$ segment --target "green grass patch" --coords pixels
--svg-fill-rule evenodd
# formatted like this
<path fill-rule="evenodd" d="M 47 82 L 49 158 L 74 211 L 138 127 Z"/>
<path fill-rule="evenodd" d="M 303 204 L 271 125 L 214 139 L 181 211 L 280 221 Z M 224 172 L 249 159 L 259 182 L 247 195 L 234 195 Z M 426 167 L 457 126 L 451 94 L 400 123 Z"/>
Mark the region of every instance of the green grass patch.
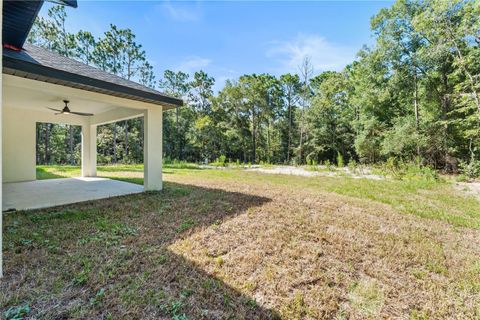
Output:
<path fill-rule="evenodd" d="M 427 179 L 383 180 L 355 179 L 347 177 L 303 177 L 284 175 L 271 175 L 247 172 L 242 169 L 214 170 L 199 170 L 198 165 L 182 162 L 164 164 L 164 174 L 201 176 L 207 179 L 217 179 L 236 180 L 240 182 L 261 183 L 265 182 L 309 189 L 313 191 L 323 191 L 330 192 L 389 205 L 401 212 L 426 218 L 444 221 L 459 227 L 468 227 L 480 229 L 480 202 L 473 197 L 466 196 L 453 188 L 450 182 L 441 180 Z M 114 166 L 98 166 L 98 175 L 104 177 L 143 185 L 143 165 L 116 165 Z M 46 179 L 76 176 L 80 175 L 80 167 L 70 166 L 37 166 L 37 179 Z M 178 190 L 170 190 L 182 196 L 188 195 L 189 191 L 184 189 Z"/>
<path fill-rule="evenodd" d="M 49 166 L 40 165 L 36 167 L 36 176 L 38 180 L 50 179 L 65 178 L 77 177 L 81 175 L 81 169 L 79 166 L 47 165 Z"/>
<path fill-rule="evenodd" d="M 183 173 L 198 176 L 205 180 L 214 179 L 228 180 L 256 184 L 271 184 L 288 186 L 292 188 L 306 189 L 312 192 L 330 192 L 350 197 L 388 205 L 402 213 L 415 215 L 424 218 L 444 221 L 458 227 L 467 227 L 480 229 L 480 203 L 476 198 L 466 195 L 455 189 L 450 182 L 442 180 L 422 179 L 413 179 L 399 180 L 389 179 L 385 180 L 357 179 L 343 176 L 337 177 L 326 177 L 322 176 L 312 177 L 305 177 L 275 174 L 265 174 L 253 172 L 246 172 L 241 169 L 230 169 L 228 170 L 204 170 L 195 172 Z"/>
<path fill-rule="evenodd" d="M 130 164 L 126 165 L 107 165 L 97 166 L 97 176 L 127 182 L 142 185 L 144 184 L 143 174 L 144 168 L 143 164 Z M 81 166 L 55 165 L 38 165 L 36 168 L 36 176 L 37 180 L 53 179 L 79 177 L 81 176 Z M 176 162 L 163 164 L 163 174 L 188 174 L 192 172 L 203 170 L 196 164 L 176 161 Z"/>
<path fill-rule="evenodd" d="M 184 221 L 177 227 L 176 231 L 179 233 L 180 233 L 189 229 L 195 225 L 196 224 L 194 220 L 190 218 L 188 218 L 188 219 Z"/>

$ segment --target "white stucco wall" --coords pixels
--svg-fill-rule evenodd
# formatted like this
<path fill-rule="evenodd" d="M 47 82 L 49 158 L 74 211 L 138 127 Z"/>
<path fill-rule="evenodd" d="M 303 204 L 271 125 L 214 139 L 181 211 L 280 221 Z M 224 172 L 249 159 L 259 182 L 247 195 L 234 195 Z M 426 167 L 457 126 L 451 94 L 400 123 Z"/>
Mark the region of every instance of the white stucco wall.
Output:
<path fill-rule="evenodd" d="M 162 108 L 153 107 L 147 109 L 144 113 L 144 188 L 148 191 L 157 191 L 162 190 L 163 186 L 162 177 L 162 158 L 163 154 L 162 151 L 163 113 Z"/>
<path fill-rule="evenodd" d="M 162 119 L 164 107 L 136 101 L 81 90 L 12 76 L 5 76 L 2 88 L 6 93 L 3 97 L 3 127 L 1 131 L 3 135 L 2 157 L 3 163 L 2 170 L 4 177 L 2 182 L 11 182 L 30 181 L 36 179 L 36 123 L 53 123 L 77 125 L 82 126 L 82 176 L 96 176 L 96 126 L 103 124 L 144 116 L 145 123 L 144 152 L 145 167 L 144 172 L 146 190 L 162 190 Z M 91 112 L 96 115 L 89 117 L 83 117 L 72 115 L 56 115 L 51 111 L 47 110 L 46 106 L 58 104 L 64 97 L 68 97 L 79 112 Z"/>
<path fill-rule="evenodd" d="M 60 115 L 56 116 L 47 112 L 16 108 L 10 108 L 5 104 L 3 109 L 2 130 L 3 139 L 2 152 L 2 163 L 3 182 L 9 182 L 28 181 L 36 179 L 36 122 L 63 123 L 68 123 L 76 125 L 83 125 L 86 123 L 83 119 L 71 117 L 67 118 Z"/>
<path fill-rule="evenodd" d="M 162 107 L 153 106 L 141 111 L 133 109 L 129 110 L 121 108 L 91 117 L 81 117 L 69 115 L 56 115 L 52 113 L 14 107 L 13 109 L 4 101 L 2 128 L 3 141 L 2 150 L 2 164 L 3 182 L 11 182 L 30 181 L 36 179 L 36 122 L 50 123 L 69 124 L 82 126 L 82 136 L 85 143 L 82 147 L 82 176 L 96 176 L 96 130 L 97 124 L 123 120 L 141 115 L 145 116 L 145 142 L 144 147 L 145 175 L 145 190 L 162 190 L 162 184 Z"/>
<path fill-rule="evenodd" d="M 28 111 L 23 109 L 14 109 L 3 107 L 2 132 L 3 137 L 9 137 L 3 140 L 2 153 L 2 162 L 3 182 L 24 181 L 35 180 L 36 176 L 35 165 L 35 121 L 30 116 Z"/>

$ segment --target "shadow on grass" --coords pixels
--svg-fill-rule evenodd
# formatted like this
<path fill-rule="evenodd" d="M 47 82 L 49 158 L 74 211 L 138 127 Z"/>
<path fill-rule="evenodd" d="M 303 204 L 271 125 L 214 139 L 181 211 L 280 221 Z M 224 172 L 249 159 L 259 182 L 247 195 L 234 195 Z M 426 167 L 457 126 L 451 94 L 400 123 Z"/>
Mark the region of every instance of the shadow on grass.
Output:
<path fill-rule="evenodd" d="M 98 166 L 98 171 L 105 172 L 143 172 L 144 168 L 143 164 L 137 164 L 133 165 L 106 165 Z M 180 163 L 176 164 L 163 164 L 162 167 L 164 169 L 179 169 L 198 170 L 202 170 L 204 169 L 195 164 L 189 163 Z"/>
<path fill-rule="evenodd" d="M 272 200 L 267 198 L 169 182 L 165 182 L 163 192 L 151 192 L 47 209 L 13 213 L 5 216 L 5 260 L 5 277 L 0 283 L 0 308 L 2 313 L 13 307 L 29 306 L 29 318 L 155 318 L 188 319 L 273 319 L 278 317 L 275 311 L 262 307 L 251 297 L 241 293 L 214 276 L 205 272 L 202 268 L 168 249 L 172 243 L 186 238 L 206 227 L 218 225 L 229 219 L 246 212 L 250 208 L 260 206 Z"/>

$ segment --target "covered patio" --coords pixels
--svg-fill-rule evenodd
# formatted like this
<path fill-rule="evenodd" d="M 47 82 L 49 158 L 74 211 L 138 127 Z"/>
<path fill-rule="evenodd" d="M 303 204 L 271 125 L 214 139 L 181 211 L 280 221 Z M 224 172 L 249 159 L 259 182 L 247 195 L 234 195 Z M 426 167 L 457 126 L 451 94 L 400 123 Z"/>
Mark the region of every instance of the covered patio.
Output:
<path fill-rule="evenodd" d="M 97 155 L 97 129 L 99 125 L 140 117 L 144 118 L 144 190 L 162 190 L 162 115 L 164 110 L 183 104 L 181 100 L 166 96 L 157 91 L 94 68 L 36 46 L 25 44 L 23 50 L 19 51 L 4 49 L 3 58 L 3 134 L 2 161 L 3 183 L 30 181 L 36 180 L 36 124 L 39 122 L 65 124 L 81 126 L 82 132 L 81 161 L 81 177 L 96 177 Z M 63 109 L 65 100 L 69 100 L 68 111 L 60 113 L 48 108 Z M 10 202 L 8 194 L 4 192 L 4 202 Z M 90 114 L 86 117 L 74 113 Z M 27 191 L 24 196 L 29 197 Z"/>
<path fill-rule="evenodd" d="M 90 200 L 138 192 L 144 190 L 162 190 L 162 111 L 182 103 L 180 100 L 166 96 L 154 90 L 99 70 L 32 45 L 25 44 L 23 51 L 4 50 L 3 59 L 3 128 L 2 167 L 4 188 L 2 210 L 23 210 Z M 95 178 L 97 174 L 97 126 L 104 124 L 143 116 L 144 122 L 144 188 L 129 183 Z M 36 181 L 36 125 L 39 122 L 65 124 L 82 126 L 81 165 L 81 179 L 71 179 L 51 181 Z M 64 101 L 69 99 L 69 112 L 59 113 L 48 108 L 63 109 Z M 86 116 L 74 114 L 70 111 L 92 115 Z"/>
<path fill-rule="evenodd" d="M 26 43 L 27 36 L 44 1 L 5 1 L 0 7 L 2 31 L 1 36 L 3 51 L 0 61 L 2 72 L 0 76 L 1 116 L 1 164 L 2 210 L 15 210 L 39 208 L 139 192 L 146 190 L 162 190 L 162 111 L 183 105 L 183 100 L 165 95 L 153 89 L 98 69 L 78 61 L 39 47 Z M 96 178 L 97 156 L 97 126 L 143 116 L 144 187 L 123 182 Z M 74 125 L 81 126 L 82 137 L 81 150 L 81 179 L 73 179 L 36 181 L 36 126 L 38 122 Z M 0 215 L 0 278 L 2 275 L 2 215 Z M 76 0 L 58 0 L 54 2 L 73 7 L 77 6 Z"/>

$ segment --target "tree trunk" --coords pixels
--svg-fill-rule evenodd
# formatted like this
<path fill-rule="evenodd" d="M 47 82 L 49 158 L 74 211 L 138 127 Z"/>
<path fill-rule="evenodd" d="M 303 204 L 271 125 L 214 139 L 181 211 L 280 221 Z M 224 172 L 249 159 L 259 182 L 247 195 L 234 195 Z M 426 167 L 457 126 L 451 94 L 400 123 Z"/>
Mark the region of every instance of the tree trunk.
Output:
<path fill-rule="evenodd" d="M 69 125 L 69 145 L 70 161 L 69 161 L 71 165 L 74 165 L 74 154 L 73 141 L 74 135 L 73 130 L 73 126 L 71 125 Z"/>
<path fill-rule="evenodd" d="M 443 94 L 441 98 L 442 108 L 442 118 L 444 122 L 444 146 L 445 150 L 444 155 L 444 161 L 445 167 L 447 164 L 447 159 L 449 158 L 448 143 L 449 128 L 447 120 L 447 116 L 449 111 L 449 107 L 448 86 L 448 76 L 444 73 L 442 74 Z"/>
<path fill-rule="evenodd" d="M 177 105 L 176 110 L 176 147 L 176 153 L 177 159 L 181 160 L 180 159 L 180 140 L 179 123 L 179 108 Z"/>
<path fill-rule="evenodd" d="M 417 72 L 415 68 L 414 73 L 414 104 L 415 122 L 415 126 L 417 133 L 419 130 L 419 114 L 418 95 L 418 89 Z M 417 143 L 417 156 L 420 157 L 420 147 Z"/>
<path fill-rule="evenodd" d="M 414 78 L 414 107 L 415 119 L 416 123 L 415 123 L 417 131 L 418 131 L 419 127 L 419 116 L 418 97 L 418 91 L 417 74 L 415 69 Z"/>
<path fill-rule="evenodd" d="M 128 120 L 125 120 L 125 128 L 124 126 L 125 130 L 125 156 L 128 156 L 129 149 L 128 148 Z"/>
<path fill-rule="evenodd" d="M 44 164 L 48 164 L 49 162 L 49 141 L 50 125 L 49 123 L 45 123 L 46 130 L 45 131 L 45 148 L 44 153 L 45 151 L 44 158 Z"/>
<path fill-rule="evenodd" d="M 117 162 L 117 132 L 116 123 L 113 123 L 113 163 L 116 164 Z"/>
<path fill-rule="evenodd" d="M 252 118 L 252 163 L 255 164 L 256 162 L 256 130 L 255 115 L 255 111 L 253 107 Z"/>
<path fill-rule="evenodd" d="M 302 118 L 300 132 L 299 150 L 299 164 L 303 164 L 303 138 L 304 134 L 303 125 L 303 110 L 302 112 Z"/>
<path fill-rule="evenodd" d="M 292 117 L 292 110 L 290 98 L 288 100 L 288 135 L 287 154 L 287 164 L 291 163 L 290 162 L 290 158 L 291 142 L 291 135 Z"/>
<path fill-rule="evenodd" d="M 36 127 L 36 143 L 35 141 L 36 149 L 36 165 L 41 164 L 40 151 L 39 145 L 40 143 L 41 133 L 40 126 L 37 122 Z"/>
<path fill-rule="evenodd" d="M 267 159 L 268 163 L 271 163 L 271 152 L 270 129 L 270 120 L 267 120 Z"/>

